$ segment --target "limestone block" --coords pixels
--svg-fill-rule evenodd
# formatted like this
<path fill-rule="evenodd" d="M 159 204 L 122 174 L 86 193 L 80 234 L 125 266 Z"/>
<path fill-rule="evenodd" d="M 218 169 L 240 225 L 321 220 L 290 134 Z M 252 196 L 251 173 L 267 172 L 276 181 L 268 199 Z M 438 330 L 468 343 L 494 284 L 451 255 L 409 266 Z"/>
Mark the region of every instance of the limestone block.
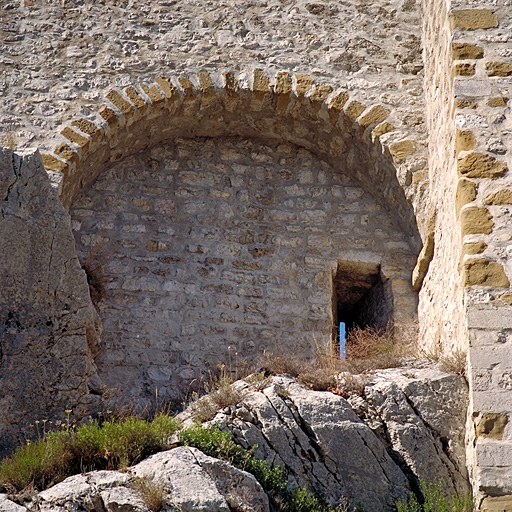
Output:
<path fill-rule="evenodd" d="M 506 163 L 498 160 L 490 155 L 479 153 L 471 153 L 459 159 L 458 162 L 458 170 L 460 175 L 469 178 L 495 178 L 503 176 L 507 169 Z"/>
<path fill-rule="evenodd" d="M 484 252 L 488 245 L 484 242 L 480 241 L 478 242 L 472 242 L 464 243 L 463 245 L 462 252 L 463 254 L 472 255 L 480 254 L 480 253 Z"/>
<path fill-rule="evenodd" d="M 459 28 L 465 30 L 473 30 L 493 28 L 498 27 L 498 17 L 492 10 L 486 9 L 457 9 L 450 12 L 450 19 L 453 28 Z"/>
<path fill-rule="evenodd" d="M 470 234 L 491 234 L 494 224 L 492 220 L 492 216 L 487 208 L 479 207 L 466 207 L 461 214 L 461 226 L 462 236 Z M 466 197 L 458 197 L 457 207 L 459 206 L 459 202 L 470 197 L 471 187 L 467 187 L 465 191 L 464 190 L 460 193 L 466 193 Z M 463 180 L 459 180 L 460 183 Z"/>
<path fill-rule="evenodd" d="M 475 74 L 475 64 L 469 63 L 456 63 L 453 68 L 453 72 L 455 76 L 471 76 Z"/>
<path fill-rule="evenodd" d="M 456 197 L 456 210 L 457 216 L 460 212 L 462 207 L 466 204 L 471 202 L 475 200 L 477 195 L 477 187 L 475 182 L 467 179 L 462 178 L 458 180 L 457 186 Z"/>
<path fill-rule="evenodd" d="M 499 296 L 500 301 L 501 300 L 507 304 L 511 306 L 512 306 L 512 293 L 506 293 Z"/>
<path fill-rule="evenodd" d="M 507 512 L 512 509 L 512 495 L 507 496 L 491 497 L 485 498 L 480 506 L 480 512 Z"/>
<path fill-rule="evenodd" d="M 458 109 L 467 109 L 465 108 L 477 109 L 479 104 L 475 101 L 463 98 L 456 98 L 455 101 L 455 107 Z"/>
<path fill-rule="evenodd" d="M 512 329 L 512 311 L 505 308 L 500 308 L 493 306 L 486 305 L 485 307 L 472 305 L 468 312 L 468 327 L 471 329 L 480 329 L 498 333 L 503 330 Z M 499 339 L 499 335 L 495 337 Z"/>
<path fill-rule="evenodd" d="M 461 42 L 452 43 L 452 57 L 454 60 L 475 59 L 479 59 L 483 57 L 484 53 L 484 49 L 476 44 Z"/>
<path fill-rule="evenodd" d="M 512 393 L 505 391 L 500 391 L 496 389 L 481 391 L 474 390 L 472 398 L 474 411 L 488 411 L 490 410 L 496 413 L 503 413 L 508 414 L 512 409 Z"/>
<path fill-rule="evenodd" d="M 488 441 L 486 442 L 477 442 L 476 449 L 476 454 L 479 465 L 493 467 L 512 467 L 512 442 L 498 442 Z"/>
<path fill-rule="evenodd" d="M 509 99 L 508 97 L 504 97 L 500 96 L 501 97 L 497 97 L 489 98 L 489 99 L 487 103 L 489 107 L 495 108 L 502 107 L 506 107 Z"/>
<path fill-rule="evenodd" d="M 454 86 L 454 90 L 456 97 L 462 96 L 471 97 L 483 97 L 488 96 L 491 92 L 491 85 L 489 80 L 479 80 L 471 79 L 469 80 L 455 80 Z"/>
<path fill-rule="evenodd" d="M 495 261 L 483 259 L 468 260 L 464 265 L 464 282 L 465 286 L 473 286 L 475 285 L 508 288 L 510 283 L 501 264 Z"/>
<path fill-rule="evenodd" d="M 406 159 L 407 157 L 415 152 L 417 148 L 416 142 L 409 140 L 404 140 L 398 142 L 392 143 L 389 148 L 395 162 L 399 163 Z"/>
<path fill-rule="evenodd" d="M 484 203 L 488 205 L 507 205 L 512 204 L 512 189 L 502 189 L 489 195 L 484 199 Z"/>
<path fill-rule="evenodd" d="M 389 109 L 387 109 L 381 105 L 376 105 L 371 107 L 367 112 L 362 114 L 358 121 L 361 127 L 366 128 L 373 124 L 379 123 L 383 121 L 387 118 L 390 113 Z"/>

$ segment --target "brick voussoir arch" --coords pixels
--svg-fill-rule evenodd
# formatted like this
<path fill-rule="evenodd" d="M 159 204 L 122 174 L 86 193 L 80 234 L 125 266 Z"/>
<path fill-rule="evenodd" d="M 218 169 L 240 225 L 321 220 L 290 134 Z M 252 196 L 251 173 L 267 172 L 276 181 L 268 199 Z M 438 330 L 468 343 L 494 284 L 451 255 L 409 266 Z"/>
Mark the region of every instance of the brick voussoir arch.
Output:
<path fill-rule="evenodd" d="M 45 167 L 52 177 L 64 206 L 69 209 L 75 197 L 95 180 L 101 172 L 121 159 L 159 143 L 178 138 L 233 136 L 281 140 L 306 148 L 338 169 L 352 176 L 394 215 L 411 240 L 418 240 L 414 214 L 397 179 L 401 167 L 420 145 L 392 125 L 392 111 L 382 104 L 366 105 L 350 97 L 346 91 L 338 90 L 327 84 L 318 83 L 311 76 L 281 71 L 271 77 L 260 69 L 255 69 L 249 80 L 226 71 L 215 77 L 203 71 L 194 76 L 158 77 L 150 84 L 141 83 L 121 90 L 116 88 L 109 90 L 102 105 L 93 120 L 78 118 L 62 129 L 53 152 L 42 156 Z"/>

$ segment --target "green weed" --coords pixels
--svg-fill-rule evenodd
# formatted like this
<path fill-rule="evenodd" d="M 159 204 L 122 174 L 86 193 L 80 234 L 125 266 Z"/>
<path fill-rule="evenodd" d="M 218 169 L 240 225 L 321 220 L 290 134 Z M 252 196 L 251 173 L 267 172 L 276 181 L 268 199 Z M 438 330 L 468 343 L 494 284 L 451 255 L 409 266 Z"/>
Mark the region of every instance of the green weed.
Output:
<path fill-rule="evenodd" d="M 177 420 L 168 416 L 158 415 L 150 422 L 134 417 L 126 418 L 119 421 L 109 420 L 100 425 L 97 421 L 92 421 L 77 428 L 66 427 L 62 432 L 48 432 L 40 439 L 18 448 L 11 457 L 4 459 L 0 465 L 0 482 L 19 491 L 29 486 L 41 490 L 61 481 L 71 475 L 87 471 L 101 469 L 122 469 L 138 462 L 153 453 L 166 449 L 170 446 L 170 438 L 180 428 Z"/>
<path fill-rule="evenodd" d="M 425 503 L 420 504 L 415 496 L 411 493 L 407 501 L 400 501 L 396 504 L 398 512 L 472 512 L 474 507 L 471 496 L 463 498 L 456 496 L 448 496 L 443 492 L 440 482 L 434 482 L 428 483 L 423 480 L 420 484 L 421 492 Z"/>

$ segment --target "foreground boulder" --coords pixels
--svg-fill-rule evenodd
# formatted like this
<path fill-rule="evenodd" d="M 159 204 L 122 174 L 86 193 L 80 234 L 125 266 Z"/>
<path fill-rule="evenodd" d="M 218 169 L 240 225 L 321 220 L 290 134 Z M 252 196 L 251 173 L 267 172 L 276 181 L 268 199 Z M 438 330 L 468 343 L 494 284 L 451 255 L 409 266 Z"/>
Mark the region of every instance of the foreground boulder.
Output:
<path fill-rule="evenodd" d="M 155 501 L 161 500 L 161 509 L 176 512 L 229 512 L 235 510 L 241 512 L 270 512 L 268 499 L 262 488 L 253 476 L 232 466 L 228 463 L 205 455 L 197 449 L 188 447 L 178 447 L 172 450 L 161 452 L 152 456 L 125 472 L 113 471 L 96 471 L 70 477 L 58 484 L 38 494 L 32 502 L 23 507 L 0 495 L 0 512 L 12 512 L 69 512 L 73 511 L 92 512 L 148 512 L 154 508 Z"/>
<path fill-rule="evenodd" d="M 237 405 L 226 408 L 215 416 L 211 422 L 231 431 L 236 442 L 246 447 L 257 445 L 256 456 L 282 466 L 289 476 L 290 483 L 316 491 L 333 505 L 343 497 L 353 504 L 361 503 L 367 511 L 395 510 L 396 501 L 419 489 L 420 479 L 429 482 L 439 481 L 447 495 L 459 494 L 466 497 L 470 490 L 465 463 L 464 429 L 467 394 L 467 386 L 462 376 L 444 373 L 431 364 L 423 363 L 421 368 L 403 368 L 379 371 L 367 376 L 348 376 L 338 392 L 345 397 L 336 394 L 309 390 L 290 377 L 274 377 L 263 390 L 256 391 L 247 384 L 236 384 L 244 397 Z M 189 410 L 182 417 L 186 419 L 192 414 Z"/>

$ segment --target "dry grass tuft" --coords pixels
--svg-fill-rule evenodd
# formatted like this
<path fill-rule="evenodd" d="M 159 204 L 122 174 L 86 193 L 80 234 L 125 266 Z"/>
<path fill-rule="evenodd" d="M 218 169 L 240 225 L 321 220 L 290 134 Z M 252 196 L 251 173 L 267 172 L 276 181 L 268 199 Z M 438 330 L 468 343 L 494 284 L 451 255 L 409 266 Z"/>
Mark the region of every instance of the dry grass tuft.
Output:
<path fill-rule="evenodd" d="M 209 382 L 204 383 L 204 389 L 207 394 L 206 396 L 199 397 L 198 393 L 193 393 L 193 401 L 191 405 L 191 411 L 194 417 L 203 422 L 212 419 L 219 410 L 225 407 L 237 404 L 243 400 L 244 394 L 233 385 L 233 381 L 232 372 L 227 369 L 224 365 L 220 365 L 218 374 L 210 374 Z"/>
<path fill-rule="evenodd" d="M 166 504 L 164 498 L 164 487 L 161 483 L 152 481 L 145 477 L 137 478 L 132 482 L 133 487 L 141 496 L 144 502 L 144 503 L 151 512 L 160 512 Z"/>
<path fill-rule="evenodd" d="M 403 362 L 405 355 L 405 345 L 395 339 L 391 328 L 381 329 L 370 327 L 361 328 L 356 326 L 348 332 L 346 342 L 347 361 L 349 370 L 353 373 L 362 373 L 376 369 L 391 368 L 399 367 Z"/>
<path fill-rule="evenodd" d="M 106 259 L 111 255 L 114 250 L 114 247 L 100 256 L 100 251 L 104 244 L 105 243 L 100 241 L 94 245 L 82 265 L 87 277 L 91 299 L 94 305 L 98 304 L 107 297 L 107 285 L 108 281 L 103 271 L 103 265 Z"/>
<path fill-rule="evenodd" d="M 452 353 L 444 355 L 440 350 L 428 352 L 422 351 L 421 354 L 428 359 L 437 363 L 439 369 L 445 372 L 463 376 L 466 376 L 466 366 L 467 360 L 466 353 L 461 350 L 457 350 Z"/>

